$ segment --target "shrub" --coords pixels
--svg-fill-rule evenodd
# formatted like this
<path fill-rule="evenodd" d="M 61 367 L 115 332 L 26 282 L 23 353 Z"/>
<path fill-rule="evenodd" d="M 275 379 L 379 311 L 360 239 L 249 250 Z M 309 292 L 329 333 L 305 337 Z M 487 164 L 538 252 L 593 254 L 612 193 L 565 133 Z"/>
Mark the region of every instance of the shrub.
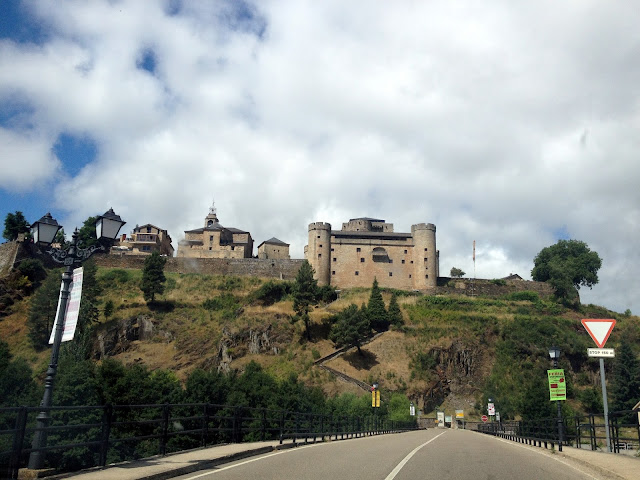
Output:
<path fill-rule="evenodd" d="M 334 301 L 337 299 L 337 295 L 336 288 L 329 285 L 325 285 L 318 288 L 316 292 L 316 301 L 325 303 L 329 303 Z"/>
<path fill-rule="evenodd" d="M 258 301 L 265 305 L 271 305 L 282 300 L 292 292 L 292 282 L 278 282 L 270 280 L 263 284 L 260 288 L 253 292 L 250 298 L 253 301 Z"/>
<path fill-rule="evenodd" d="M 225 293 L 220 296 L 215 298 L 205 300 L 202 304 L 202 307 L 208 310 L 216 311 L 223 310 L 235 310 L 239 305 L 239 301 L 233 294 Z"/>
<path fill-rule="evenodd" d="M 519 292 L 514 292 L 509 294 L 504 297 L 508 300 L 517 301 L 525 301 L 536 302 L 539 300 L 539 296 L 536 292 L 530 291 L 523 291 Z"/>
<path fill-rule="evenodd" d="M 131 277 L 130 273 L 126 270 L 122 269 L 112 269 L 103 273 L 100 280 L 103 284 L 124 284 L 130 281 Z"/>
<path fill-rule="evenodd" d="M 24 260 L 18 265 L 17 269 L 20 273 L 28 278 L 30 282 L 36 285 L 43 281 L 47 277 L 47 273 L 41 261 L 37 259 L 33 259 L 29 258 Z"/>
<path fill-rule="evenodd" d="M 490 280 L 490 282 L 495 285 L 502 286 L 506 286 L 506 280 L 502 279 L 494 279 Z"/>

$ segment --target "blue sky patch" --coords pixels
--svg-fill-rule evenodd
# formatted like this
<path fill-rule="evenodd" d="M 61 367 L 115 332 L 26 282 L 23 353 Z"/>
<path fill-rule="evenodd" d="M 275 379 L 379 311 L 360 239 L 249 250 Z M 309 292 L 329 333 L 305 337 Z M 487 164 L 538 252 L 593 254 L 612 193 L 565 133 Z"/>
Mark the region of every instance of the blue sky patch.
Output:
<path fill-rule="evenodd" d="M 18 43 L 34 43 L 40 45 L 44 44 L 49 37 L 48 27 L 39 19 L 34 18 L 29 10 L 28 6 L 19 0 L 1 0 L 0 27 L 0 39 L 8 39 Z"/>
<path fill-rule="evenodd" d="M 553 230 L 553 234 L 555 239 L 560 240 L 569 240 L 571 237 L 569 233 L 566 224 L 561 227 Z"/>
<path fill-rule="evenodd" d="M 149 49 L 145 49 L 140 56 L 136 62 L 136 66 L 137 68 L 145 70 L 151 74 L 155 74 L 157 63 L 156 55 L 153 50 Z"/>
<path fill-rule="evenodd" d="M 68 133 L 63 133 L 58 136 L 53 148 L 54 153 L 65 167 L 65 173 L 71 176 L 77 175 L 82 168 L 96 158 L 97 152 L 97 143 L 87 136 L 75 136 Z"/>
<path fill-rule="evenodd" d="M 230 0 L 226 2 L 227 6 L 222 15 L 222 20 L 231 30 L 255 34 L 258 38 L 262 39 L 266 30 L 267 24 L 266 19 L 258 13 L 257 8 L 245 1 Z"/>

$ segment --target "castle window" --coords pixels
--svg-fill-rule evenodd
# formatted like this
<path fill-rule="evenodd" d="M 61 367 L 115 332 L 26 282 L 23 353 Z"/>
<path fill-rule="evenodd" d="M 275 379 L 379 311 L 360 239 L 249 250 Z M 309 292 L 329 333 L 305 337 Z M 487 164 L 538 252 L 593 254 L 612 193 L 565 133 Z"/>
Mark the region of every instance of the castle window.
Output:
<path fill-rule="evenodd" d="M 235 250 L 235 246 L 231 246 L 231 250 L 234 251 Z"/>
<path fill-rule="evenodd" d="M 414 263 L 412 259 L 410 262 L 410 264 L 413 264 Z"/>
<path fill-rule="evenodd" d="M 335 257 L 333 257 L 333 262 L 336 262 L 337 260 L 337 258 Z"/>
<path fill-rule="evenodd" d="M 413 275 L 409 274 L 409 278 L 412 278 L 412 276 Z"/>
<path fill-rule="evenodd" d="M 373 261 L 379 263 L 391 263 L 386 250 L 384 248 L 380 247 L 375 247 L 373 250 L 372 254 L 373 258 Z"/>
<path fill-rule="evenodd" d="M 319 248 L 322 248 L 322 244 L 319 244 Z"/>
<path fill-rule="evenodd" d="M 209 247 L 209 250 L 212 250 L 212 247 Z"/>
<path fill-rule="evenodd" d="M 403 258 L 401 261 L 402 264 L 405 264 L 405 260 Z"/>
<path fill-rule="evenodd" d="M 321 258 L 321 255 L 323 254 L 318 254 L 318 258 Z"/>
<path fill-rule="evenodd" d="M 213 241 L 213 237 L 214 236 L 210 235 L 210 239 L 208 240 Z"/>
<path fill-rule="evenodd" d="M 428 279 L 429 277 L 428 273 L 426 276 L 425 274 L 425 278 Z"/>
<path fill-rule="evenodd" d="M 428 248 L 424 248 L 424 251 L 428 251 Z"/>
<path fill-rule="evenodd" d="M 428 259 L 426 256 L 424 259 L 424 262 L 427 262 L 428 260 Z"/>
<path fill-rule="evenodd" d="M 332 271 L 332 275 L 335 275 L 337 273 L 334 271 Z"/>
<path fill-rule="evenodd" d="M 405 249 L 404 252 L 404 254 L 407 254 L 408 252 L 409 251 Z"/>
<path fill-rule="evenodd" d="M 356 252 L 361 252 L 361 248 L 359 247 L 357 247 Z"/>
<path fill-rule="evenodd" d="M 320 236 L 320 235 L 318 235 L 317 237 L 319 240 Z"/>
<path fill-rule="evenodd" d="M 389 272 L 389 277 L 393 276 L 392 275 L 392 272 Z"/>
<path fill-rule="evenodd" d="M 334 250 L 334 248 L 331 248 L 332 253 Z"/>
<path fill-rule="evenodd" d="M 355 271 L 355 276 L 358 276 L 359 274 L 359 272 L 357 271 Z"/>
<path fill-rule="evenodd" d="M 147 233 L 151 233 L 151 227 L 147 227 Z"/>
<path fill-rule="evenodd" d="M 360 258 L 360 262 L 363 263 L 364 263 L 365 259 L 364 258 Z"/>

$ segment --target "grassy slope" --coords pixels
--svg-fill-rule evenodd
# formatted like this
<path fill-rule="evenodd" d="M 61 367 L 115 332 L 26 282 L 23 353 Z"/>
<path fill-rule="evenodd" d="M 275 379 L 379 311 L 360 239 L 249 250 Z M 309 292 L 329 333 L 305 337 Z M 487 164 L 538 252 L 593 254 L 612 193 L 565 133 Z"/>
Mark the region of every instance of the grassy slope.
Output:
<path fill-rule="evenodd" d="M 548 362 L 545 349 L 554 342 L 562 345 L 568 371 L 577 389 L 589 387 L 596 380 L 594 364 L 586 359 L 586 346 L 592 346 L 580 323 L 581 318 L 619 318 L 609 346 L 615 346 L 620 335 L 630 335 L 640 339 L 637 317 L 627 317 L 592 306 L 584 307 L 581 313 L 570 311 L 551 303 L 463 297 L 426 297 L 406 296 L 399 299 L 405 319 L 404 330 L 387 332 L 366 346 L 362 357 L 351 351 L 327 364 L 367 383 L 378 381 L 384 389 L 404 391 L 413 398 L 419 397 L 437 378 L 436 369 L 448 371 L 449 378 L 459 385 L 444 405 L 454 408 L 481 403 L 487 379 L 497 391 L 510 392 L 522 380 L 517 365 L 542 365 Z M 141 362 L 152 368 L 172 369 L 183 379 L 195 367 L 209 368 L 215 366 L 223 330 L 232 335 L 242 335 L 251 330 L 263 331 L 269 324 L 273 350 L 251 355 L 242 341 L 231 347 L 232 368 L 241 368 L 252 359 L 260 362 L 268 371 L 281 378 L 294 374 L 308 383 L 320 385 L 329 395 L 346 391 L 361 392 L 312 366 L 315 359 L 333 352 L 333 346 L 327 338 L 328 329 L 322 320 L 353 303 L 359 306 L 368 300 L 369 290 L 357 289 L 342 292 L 340 299 L 327 306 L 318 306 L 311 312 L 313 340 L 306 343 L 300 323 L 291 324 L 292 302 L 287 300 L 265 307 L 249 302 L 249 296 L 264 280 L 247 277 L 230 277 L 189 274 L 167 274 L 167 287 L 160 308 L 149 310 L 138 287 L 141 271 L 99 269 L 98 278 L 103 287 L 102 304 L 111 300 L 115 307 L 114 314 L 107 320 L 101 312 L 100 322 L 106 327 L 143 316 L 151 319 L 155 327 L 153 337 L 144 341 L 135 341 L 115 357 L 127 364 Z M 50 351 L 35 352 L 27 337 L 25 324 L 29 306 L 29 298 L 14 306 L 13 313 L 0 321 L 0 336 L 8 341 L 14 355 L 25 358 L 40 376 L 45 369 Z M 474 354 L 474 374 L 469 377 L 458 375 L 455 364 L 428 363 L 421 367 L 415 363 L 416 356 L 427 353 L 437 359 L 438 352 L 449 348 L 455 343 Z M 223 297 L 235 299 L 235 304 L 219 310 L 204 309 L 203 301 Z M 385 303 L 389 302 L 390 294 L 384 292 Z"/>

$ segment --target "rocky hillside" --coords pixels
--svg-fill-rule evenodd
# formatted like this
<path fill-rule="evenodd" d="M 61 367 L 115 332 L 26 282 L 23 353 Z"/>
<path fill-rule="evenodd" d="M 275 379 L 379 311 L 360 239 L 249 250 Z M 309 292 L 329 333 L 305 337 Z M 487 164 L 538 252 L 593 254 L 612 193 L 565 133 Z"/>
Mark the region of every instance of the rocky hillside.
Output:
<path fill-rule="evenodd" d="M 270 305 L 260 298 L 259 291 L 266 280 L 249 277 L 215 276 L 169 273 L 166 290 L 159 303 L 152 308 L 147 306 L 139 289 L 141 271 L 100 268 L 97 275 L 101 287 L 99 324 L 93 329 L 91 353 L 96 362 L 110 356 L 127 364 L 142 363 L 152 369 L 170 369 L 183 379 L 194 369 L 242 370 L 249 361 L 255 360 L 274 376 L 281 378 L 294 374 L 308 384 L 320 386 L 330 395 L 346 392 L 361 394 L 376 381 L 384 392 L 399 391 L 404 393 L 425 412 L 432 412 L 436 407 L 465 410 L 467 418 L 478 416 L 487 397 L 498 398 L 505 415 L 517 416 L 533 377 L 541 376 L 546 381 L 544 370 L 549 367 L 547 348 L 556 342 L 563 350 L 562 367 L 566 369 L 570 383 L 571 409 L 584 409 L 584 392 L 597 387 L 596 363 L 586 357 L 586 348 L 593 345 L 580 324 L 580 318 L 618 318 L 618 323 L 610 341 L 614 346 L 623 335 L 640 340 L 638 317 L 628 317 L 593 306 L 586 306 L 579 312 L 568 310 L 532 292 L 517 292 L 505 297 L 429 296 L 407 293 L 399 297 L 404 319 L 404 326 L 378 334 L 363 346 L 361 355 L 354 349 L 337 351 L 329 339 L 330 317 L 353 303 L 359 306 L 368 300 L 370 290 L 358 289 L 341 292 L 340 298 L 332 303 L 318 305 L 311 313 L 311 342 L 305 338 L 302 323 L 295 321 L 291 298 L 286 297 Z M 13 304 L 10 314 L 0 319 L 0 335 L 9 342 L 13 354 L 28 360 L 40 375 L 46 368 L 49 352 L 34 350 L 27 336 L 26 322 L 31 298 Z M 388 306 L 391 293 L 384 291 L 383 296 Z"/>

